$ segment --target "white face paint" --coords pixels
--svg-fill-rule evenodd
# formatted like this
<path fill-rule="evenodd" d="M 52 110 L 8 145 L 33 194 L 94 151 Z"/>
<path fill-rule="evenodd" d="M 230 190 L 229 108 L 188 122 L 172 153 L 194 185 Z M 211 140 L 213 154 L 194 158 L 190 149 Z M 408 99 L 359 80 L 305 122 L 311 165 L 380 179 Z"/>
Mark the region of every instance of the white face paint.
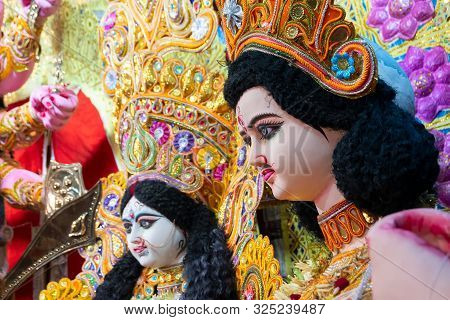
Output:
<path fill-rule="evenodd" d="M 132 254 L 140 263 L 144 267 L 156 268 L 167 267 L 181 263 L 185 255 L 186 239 L 184 232 L 172 222 L 159 212 L 145 205 L 133 196 L 125 207 L 122 218 L 127 234 L 127 238 L 128 246 Z"/>

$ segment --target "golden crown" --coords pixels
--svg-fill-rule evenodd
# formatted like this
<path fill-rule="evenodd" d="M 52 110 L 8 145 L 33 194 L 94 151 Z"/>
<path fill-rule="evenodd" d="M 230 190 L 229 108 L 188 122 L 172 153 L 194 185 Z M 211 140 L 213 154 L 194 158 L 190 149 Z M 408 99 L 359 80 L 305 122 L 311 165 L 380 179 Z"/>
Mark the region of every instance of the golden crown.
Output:
<path fill-rule="evenodd" d="M 364 41 L 356 36 L 354 27 L 352 23 L 345 21 L 345 11 L 334 4 L 334 0 L 215 0 L 222 15 L 222 24 L 227 42 L 228 57 L 232 62 L 242 53 L 248 50 L 257 50 L 278 56 L 286 59 L 311 75 L 321 85 L 335 94 L 352 98 L 363 96 L 372 90 L 377 80 L 376 58 L 373 49 Z"/>
<path fill-rule="evenodd" d="M 115 114 L 116 140 L 120 147 L 120 153 L 127 171 L 136 177 L 129 178 L 129 184 L 144 178 L 159 178 L 201 199 L 213 209 L 217 211 L 228 183 L 230 162 L 237 152 L 237 138 L 234 128 L 234 116 L 224 100 L 222 90 L 226 75 L 216 60 L 223 58 L 225 48 L 217 36 L 218 18 L 211 1 L 197 1 L 192 4 L 189 0 L 144 1 L 123 0 L 111 2 L 101 22 L 100 41 L 102 57 L 106 64 L 103 80 L 104 91 L 112 96 L 116 106 Z"/>

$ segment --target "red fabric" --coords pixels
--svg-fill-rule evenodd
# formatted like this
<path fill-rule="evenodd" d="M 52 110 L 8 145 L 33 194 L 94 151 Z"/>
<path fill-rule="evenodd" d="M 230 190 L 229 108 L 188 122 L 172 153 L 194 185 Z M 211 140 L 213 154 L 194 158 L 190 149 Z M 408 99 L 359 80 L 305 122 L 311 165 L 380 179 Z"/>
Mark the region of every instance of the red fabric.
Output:
<path fill-rule="evenodd" d="M 93 187 L 101 178 L 118 171 L 113 154 L 107 139 L 101 118 L 89 98 L 80 91 L 78 95 L 79 103 L 78 107 L 68 123 L 60 130 L 52 134 L 52 143 L 56 161 L 63 163 L 71 163 L 78 162 L 82 164 L 84 182 L 87 189 Z M 8 261 L 10 268 L 15 265 L 31 240 L 31 227 L 39 225 L 39 214 L 35 212 L 13 208 L 5 202 L 5 212 L 7 223 L 14 228 L 14 236 L 8 247 Z M 43 137 L 38 142 L 27 148 L 14 151 L 14 158 L 26 169 L 41 174 L 42 162 Z M 80 270 L 82 259 L 78 254 L 70 254 L 68 259 L 69 263 L 69 277 L 73 279 Z M 29 285 L 20 289 L 15 295 L 15 299 L 31 299 L 32 290 Z"/>

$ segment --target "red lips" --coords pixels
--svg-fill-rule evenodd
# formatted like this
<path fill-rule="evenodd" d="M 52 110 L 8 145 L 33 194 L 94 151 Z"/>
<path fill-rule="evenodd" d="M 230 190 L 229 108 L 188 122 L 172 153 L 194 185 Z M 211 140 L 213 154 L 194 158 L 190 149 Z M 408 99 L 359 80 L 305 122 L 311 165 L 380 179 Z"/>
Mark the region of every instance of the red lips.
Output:
<path fill-rule="evenodd" d="M 271 179 L 275 173 L 276 172 L 272 169 L 270 168 L 266 168 L 262 170 L 261 173 L 262 174 L 265 181 L 268 182 L 272 182 L 273 179 Z"/>
<path fill-rule="evenodd" d="M 143 246 L 139 246 L 134 248 L 133 247 L 133 251 L 139 254 L 140 253 L 141 253 L 147 249 L 147 247 Z"/>

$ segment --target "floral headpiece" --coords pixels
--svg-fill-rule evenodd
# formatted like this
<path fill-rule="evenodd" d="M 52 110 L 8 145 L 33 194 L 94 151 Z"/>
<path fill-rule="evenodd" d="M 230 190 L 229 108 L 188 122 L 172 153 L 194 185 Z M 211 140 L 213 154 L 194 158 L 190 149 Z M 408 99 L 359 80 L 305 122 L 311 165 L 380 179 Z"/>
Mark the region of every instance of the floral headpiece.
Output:
<path fill-rule="evenodd" d="M 344 10 L 334 4 L 334 0 L 215 0 L 222 15 L 222 25 L 226 36 L 228 57 L 232 62 L 246 50 L 256 50 L 284 58 L 311 75 L 317 82 L 328 90 L 338 95 L 350 98 L 358 98 L 370 92 L 375 86 L 377 79 L 377 65 L 375 55 L 369 44 L 356 36 L 353 24 L 344 20 L 345 16 Z"/>

